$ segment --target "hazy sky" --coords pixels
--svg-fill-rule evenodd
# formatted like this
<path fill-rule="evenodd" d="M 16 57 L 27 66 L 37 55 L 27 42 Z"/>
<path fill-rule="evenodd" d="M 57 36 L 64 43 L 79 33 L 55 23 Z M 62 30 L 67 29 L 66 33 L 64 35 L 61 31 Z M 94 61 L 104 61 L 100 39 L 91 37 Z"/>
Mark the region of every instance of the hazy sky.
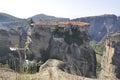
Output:
<path fill-rule="evenodd" d="M 34 15 L 43 13 L 49 15 L 51 15 L 59 17 L 63 17 L 74 18 L 78 17 L 91 16 L 105 14 L 113 14 L 120 15 L 120 0 L 0 0 L 0 12 L 2 12 L 10 14 L 20 18 L 26 18 Z"/>

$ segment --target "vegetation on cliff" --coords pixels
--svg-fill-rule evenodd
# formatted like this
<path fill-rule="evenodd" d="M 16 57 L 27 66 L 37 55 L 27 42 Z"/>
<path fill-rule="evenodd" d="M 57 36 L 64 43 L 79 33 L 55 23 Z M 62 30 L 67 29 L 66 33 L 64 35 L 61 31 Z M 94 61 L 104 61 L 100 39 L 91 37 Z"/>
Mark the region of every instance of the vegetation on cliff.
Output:
<path fill-rule="evenodd" d="M 98 42 L 92 41 L 91 40 L 90 45 L 94 50 L 96 53 L 97 54 L 102 56 L 103 55 L 104 47 L 104 43 L 102 42 Z"/>
<path fill-rule="evenodd" d="M 77 28 L 71 27 L 71 31 L 69 30 L 65 30 L 64 32 L 58 29 L 57 29 L 52 33 L 56 36 L 59 37 L 64 38 L 64 40 L 67 44 L 72 45 L 70 44 L 75 43 L 80 46 L 81 45 L 83 44 L 83 38 L 81 36 L 82 33 L 81 32 L 79 29 L 80 28 Z"/>

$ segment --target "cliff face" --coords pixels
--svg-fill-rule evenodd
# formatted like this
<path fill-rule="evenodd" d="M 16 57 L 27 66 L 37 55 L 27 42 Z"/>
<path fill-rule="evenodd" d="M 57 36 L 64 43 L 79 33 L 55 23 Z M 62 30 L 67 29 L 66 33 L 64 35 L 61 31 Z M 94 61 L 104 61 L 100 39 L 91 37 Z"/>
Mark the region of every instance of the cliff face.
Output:
<path fill-rule="evenodd" d="M 120 26 L 119 28 L 120 24 L 120 18 L 115 15 L 102 15 L 100 16 L 86 17 L 74 19 L 73 21 L 81 21 L 90 23 L 90 27 L 88 32 L 90 36 L 91 40 L 100 41 L 103 39 L 104 39 L 104 38 L 107 34 L 109 32 L 113 33 L 114 32 L 119 32 L 120 30 Z"/>
<path fill-rule="evenodd" d="M 34 53 L 36 53 L 37 57 L 40 56 L 40 58 L 44 60 L 44 57 L 45 59 L 47 55 L 47 59 L 57 59 L 64 62 L 65 63 L 60 66 L 59 66 L 62 71 L 66 72 L 71 74 L 84 76 L 89 77 L 96 77 L 96 57 L 95 53 L 91 47 L 89 46 L 87 41 L 84 41 L 83 40 L 83 44 L 80 46 L 79 46 L 75 43 L 67 44 L 64 40 L 65 35 L 63 38 L 54 38 L 51 32 L 50 33 L 50 28 L 48 27 L 44 27 L 38 26 L 34 28 L 33 31 L 32 39 L 31 50 Z M 88 36 L 86 35 L 87 36 L 83 35 L 88 38 Z M 84 37 L 83 39 L 84 40 Z M 86 40 L 86 37 L 85 39 Z"/>
<path fill-rule="evenodd" d="M 61 69 L 66 72 L 71 74 L 84 76 L 89 77 L 96 77 L 96 57 L 95 53 L 91 48 L 89 45 L 82 45 L 81 47 L 76 44 L 73 44 L 69 45 L 64 42 L 54 41 L 51 42 L 50 54 L 50 58 L 55 59 L 61 60 L 61 61 L 65 62 L 62 66 L 61 64 Z"/>
<path fill-rule="evenodd" d="M 10 46 L 14 47 L 14 46 L 19 44 L 20 43 L 20 39 L 19 34 L 18 32 L 12 29 L 8 31 L 4 30 L 0 30 L 0 42 L 6 46 Z"/>
<path fill-rule="evenodd" d="M 64 41 L 64 39 L 60 38 L 56 38 L 57 40 L 54 39 L 50 29 L 49 27 L 42 26 L 44 27 L 38 26 L 35 27 L 34 26 L 32 30 L 32 34 L 31 36 L 32 42 L 29 46 L 30 50 L 35 56 L 35 58 L 39 58 L 37 59 L 45 61 L 48 59 L 57 59 L 65 63 L 63 64 L 62 64 L 58 67 L 64 72 L 69 73 L 75 75 L 79 75 L 92 78 L 95 77 L 96 77 L 96 57 L 95 53 L 92 48 L 88 45 L 88 41 L 90 40 L 85 40 L 89 38 L 88 37 L 86 34 L 84 35 L 81 33 L 83 35 L 80 37 L 83 41 L 81 45 L 79 46 L 78 46 L 77 42 L 79 38 L 77 37 L 77 38 L 74 36 L 76 38 L 74 42 L 76 43 L 73 43 L 69 44 Z M 7 34 L 5 38 L 7 41 L 7 38 L 9 42 L 9 46 L 13 46 L 20 44 L 23 48 L 26 38 L 24 32 L 22 29 L 18 29 L 18 31 L 13 30 L 7 31 L 5 31 Z M 85 38 L 86 39 L 82 38 L 82 36 L 83 36 L 87 37 Z M 58 40 L 61 39 L 63 40 Z M 79 36 L 81 35 L 77 35 Z M 3 37 L 3 34 L 2 35 Z"/>
<path fill-rule="evenodd" d="M 89 78 L 85 78 L 91 75 L 92 72 L 94 73 L 95 65 L 94 60 L 95 62 L 95 57 L 93 52 L 90 48 L 89 46 L 85 45 L 80 47 L 75 44 L 69 45 L 64 42 L 57 42 L 53 40 L 51 43 L 52 44 L 50 54 L 50 58 L 56 58 L 54 59 L 50 59 L 44 64 L 40 67 L 40 78 L 43 79 L 44 79 L 45 74 L 49 76 L 45 79 L 53 79 L 62 80 L 62 79 L 67 80 L 95 80 L 93 79 Z M 120 78 L 120 59 L 120 33 L 115 33 L 107 36 L 105 43 L 105 48 L 103 56 L 103 60 L 101 66 L 102 64 L 102 69 L 97 79 L 94 79 L 97 80 L 119 80 Z M 76 76 L 78 75 L 83 75 L 81 76 Z M 88 71 L 90 70 L 94 70 L 92 71 Z M 84 73 L 82 72 L 86 72 L 86 74 Z M 82 77 L 82 76 L 86 76 L 86 77 Z M 92 69 L 93 67 L 94 69 Z M 55 60 L 56 59 L 58 60 Z M 87 64 L 88 63 L 90 64 Z M 92 75 L 93 77 L 93 74 Z"/>
<path fill-rule="evenodd" d="M 105 51 L 103 57 L 102 67 L 101 76 L 100 77 L 104 78 L 102 79 L 108 78 L 112 80 L 116 80 L 114 79 L 119 78 L 120 80 L 120 63 L 119 58 L 120 60 L 120 54 L 119 56 L 120 52 L 120 33 L 115 33 L 113 34 L 109 34 L 111 35 L 107 36 L 106 43 Z"/>
<path fill-rule="evenodd" d="M 32 52 L 33 53 L 34 53 L 36 57 L 42 58 L 42 53 L 44 55 L 45 54 L 44 51 L 46 52 L 48 50 L 50 41 L 51 40 L 51 36 L 52 36 L 49 28 L 43 27 L 35 27 L 34 29 L 33 27 L 32 35 L 31 40 L 32 38 L 32 44 L 30 45 L 30 49 Z"/>

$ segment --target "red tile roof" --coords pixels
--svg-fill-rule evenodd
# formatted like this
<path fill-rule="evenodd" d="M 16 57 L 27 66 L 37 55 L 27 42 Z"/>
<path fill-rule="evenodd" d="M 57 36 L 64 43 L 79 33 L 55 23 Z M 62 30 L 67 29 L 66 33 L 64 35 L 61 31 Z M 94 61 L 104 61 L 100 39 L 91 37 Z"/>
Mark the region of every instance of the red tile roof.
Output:
<path fill-rule="evenodd" d="M 61 25 L 67 25 L 80 26 L 89 26 L 89 23 L 84 22 L 80 22 L 70 21 L 62 21 L 62 22 L 55 20 L 40 20 L 35 23 L 33 24 L 35 25 L 39 25 L 37 26 L 41 25 L 44 26 L 48 26 Z"/>
<path fill-rule="evenodd" d="M 67 21 L 65 22 L 58 22 L 59 25 L 67 25 L 80 26 L 89 26 L 89 23 L 84 22 L 80 22 L 70 21 L 69 22 Z"/>

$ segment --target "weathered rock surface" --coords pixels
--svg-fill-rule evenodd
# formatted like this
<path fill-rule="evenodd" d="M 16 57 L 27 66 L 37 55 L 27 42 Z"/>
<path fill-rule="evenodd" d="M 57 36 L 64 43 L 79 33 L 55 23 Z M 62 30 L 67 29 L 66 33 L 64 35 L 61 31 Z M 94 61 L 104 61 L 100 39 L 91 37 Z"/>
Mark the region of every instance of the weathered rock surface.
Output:
<path fill-rule="evenodd" d="M 102 76 L 102 79 L 116 80 L 120 79 L 120 33 L 113 33 L 115 34 L 111 34 L 108 36 L 107 37 L 105 47 L 106 45 L 105 50 L 103 57 L 103 61 L 101 65 L 102 65 L 102 70 L 100 76 L 101 78 Z"/>
<path fill-rule="evenodd" d="M 66 63 L 63 65 L 61 65 L 61 70 L 63 70 L 63 71 L 71 74 L 84 76 L 87 77 L 96 77 L 96 56 L 94 51 L 93 50 L 87 43 L 85 45 L 85 41 L 83 45 L 79 46 L 77 44 L 73 43 L 70 45 L 69 45 L 64 41 L 55 41 L 52 37 L 52 33 L 50 32 L 50 28 L 48 27 L 42 26 L 44 27 L 37 26 L 33 28 L 31 39 L 32 39 L 32 43 L 29 45 L 30 49 L 30 51 L 34 54 L 36 58 L 42 59 L 47 56 L 46 60 L 47 59 L 51 58 L 53 59 L 57 59 L 62 61 Z M 13 30 L 7 31 L 5 31 L 7 35 L 5 36 L 4 36 L 7 41 L 8 39 L 9 45 L 15 47 L 17 44 L 17 47 L 20 43 L 21 47 L 24 47 L 24 43 L 26 39 L 27 38 L 23 36 L 23 30 L 19 29 L 18 30 L 18 31 Z M 88 37 L 87 35 L 84 37 Z"/>
<path fill-rule="evenodd" d="M 38 57 L 41 58 L 41 55 L 43 51 L 47 51 L 48 47 L 49 49 L 49 44 L 51 39 L 51 35 L 52 36 L 49 28 L 43 27 L 35 27 L 34 29 L 33 27 L 32 35 L 31 40 L 32 38 L 32 44 L 30 45 L 30 49 L 32 52 L 33 53 Z"/>
<path fill-rule="evenodd" d="M 62 61 L 66 63 L 63 65 L 61 65 L 61 69 L 66 72 L 71 74 L 84 76 L 89 77 L 96 77 L 96 57 L 95 53 L 90 47 L 90 46 L 85 44 L 81 46 L 79 46 L 75 44 L 69 45 L 64 42 L 54 41 L 54 39 L 51 43 L 50 52 L 50 56 L 49 58 L 57 59 Z"/>
<path fill-rule="evenodd" d="M 53 59 L 49 59 L 48 61 L 41 66 L 39 74 L 39 79 L 42 80 L 98 80 L 96 79 L 92 79 L 79 76 L 70 74 L 63 71 L 62 71 L 60 66 L 66 64 L 64 62 L 59 60 Z"/>
<path fill-rule="evenodd" d="M 0 43 L 4 44 L 6 46 L 14 46 L 20 43 L 20 39 L 19 34 L 18 32 L 12 29 L 8 30 L 10 31 L 2 30 L 0 30 Z"/>
<path fill-rule="evenodd" d="M 48 55 L 47 59 L 51 58 L 53 59 L 57 59 L 64 62 L 65 63 L 58 66 L 61 71 L 68 74 L 69 72 L 72 75 L 78 75 L 86 77 L 95 78 L 96 76 L 96 57 L 95 53 L 92 48 L 88 45 L 88 42 L 83 41 L 84 43 L 80 46 L 79 46 L 75 43 L 73 43 L 69 45 L 64 40 L 62 41 L 58 41 L 60 40 L 55 41 L 49 27 L 41 26 L 37 26 L 32 29 L 32 35 L 30 36 L 32 41 L 32 42 L 29 46 L 30 50 L 35 56 L 36 58 L 40 58 L 41 60 Z M 26 40 L 26 32 L 24 35 L 24 30 L 20 29 L 16 30 L 12 29 L 8 31 L 1 31 L 1 37 L 4 41 L 4 39 L 8 41 L 8 45 L 14 47 L 15 47 L 19 46 L 23 48 L 25 46 L 24 44 Z M 88 37 L 87 35 L 84 37 Z"/>

